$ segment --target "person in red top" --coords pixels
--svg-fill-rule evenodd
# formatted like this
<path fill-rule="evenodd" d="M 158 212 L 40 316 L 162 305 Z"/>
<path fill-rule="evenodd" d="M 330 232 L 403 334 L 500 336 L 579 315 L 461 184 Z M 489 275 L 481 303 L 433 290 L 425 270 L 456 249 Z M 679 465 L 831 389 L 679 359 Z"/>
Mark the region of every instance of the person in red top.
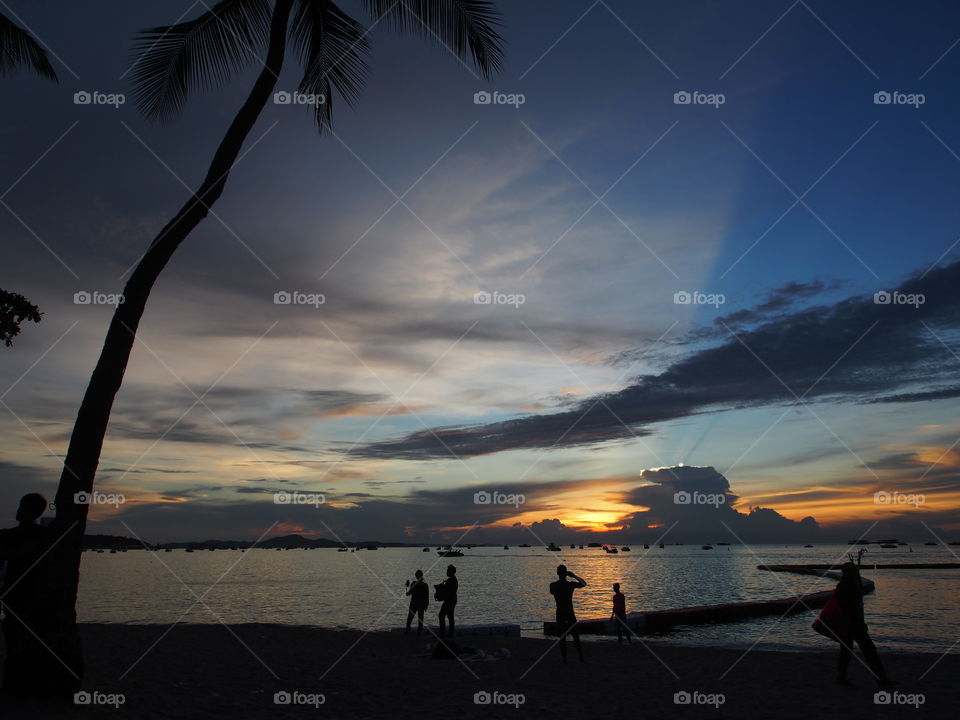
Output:
<path fill-rule="evenodd" d="M 612 598 L 613 608 L 611 619 L 616 621 L 618 644 L 622 644 L 622 637 L 625 631 L 627 639 L 629 645 L 632 642 L 630 637 L 631 633 L 626 623 L 625 596 L 620 590 L 620 583 L 613 583 L 614 594 Z"/>

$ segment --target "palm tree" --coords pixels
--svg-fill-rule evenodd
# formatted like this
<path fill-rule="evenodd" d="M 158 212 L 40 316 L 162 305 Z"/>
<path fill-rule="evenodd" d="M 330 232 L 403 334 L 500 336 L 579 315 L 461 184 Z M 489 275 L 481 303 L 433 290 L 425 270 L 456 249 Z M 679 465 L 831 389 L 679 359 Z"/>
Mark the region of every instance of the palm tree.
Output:
<path fill-rule="evenodd" d="M 50 62 L 44 49 L 28 32 L 21 28 L 0 12 L 0 78 L 20 69 L 27 69 L 55 82 L 59 81 L 56 73 Z"/>
<path fill-rule="evenodd" d="M 58 83 L 57 75 L 48 58 L 45 49 L 27 32 L 0 12 L 0 78 L 21 69 L 31 70 L 43 77 Z M 20 324 L 25 321 L 40 322 L 42 313 L 22 295 L 0 289 L 0 339 L 8 348 L 12 343 L 12 339 L 20 332 Z"/>
<path fill-rule="evenodd" d="M 191 92 L 220 86 L 252 61 L 263 65 L 247 97 L 223 137 L 200 186 L 151 243 L 123 289 L 124 301 L 115 311 L 106 338 L 76 418 L 56 497 L 57 523 L 63 533 L 63 597 L 56 617 L 62 637 L 75 633 L 75 603 L 88 505 L 73 502 L 75 493 L 91 492 L 114 398 L 120 388 L 142 314 L 153 285 L 175 251 L 219 199 L 244 142 L 273 93 L 285 59 L 288 36 L 304 71 L 297 91 L 326 97 L 326 102 L 315 105 L 314 121 L 321 132 L 331 121 L 333 91 L 349 105 L 357 101 L 367 75 L 368 30 L 330 0 L 224 0 L 190 21 L 140 32 L 135 45 L 136 64 L 132 73 L 136 103 L 147 118 L 163 122 L 174 118 Z M 501 69 L 503 57 L 502 40 L 496 30 L 501 15 L 488 0 L 359 0 L 377 24 L 442 43 L 463 60 L 471 60 L 486 79 Z M 262 62 L 256 54 L 266 46 Z"/>

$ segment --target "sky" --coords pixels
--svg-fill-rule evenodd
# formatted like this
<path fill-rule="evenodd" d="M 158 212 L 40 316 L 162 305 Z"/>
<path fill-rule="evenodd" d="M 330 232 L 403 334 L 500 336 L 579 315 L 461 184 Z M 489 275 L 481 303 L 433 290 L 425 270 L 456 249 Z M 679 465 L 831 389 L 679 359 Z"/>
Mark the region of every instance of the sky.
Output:
<path fill-rule="evenodd" d="M 960 206 L 955 200 L 960 182 L 960 9 L 947 2 L 675 2 L 499 1 L 506 52 L 505 70 L 489 82 L 438 43 L 373 26 L 370 78 L 355 108 L 333 96 L 333 130 L 319 135 L 304 105 L 272 103 L 265 109 L 213 212 L 179 249 L 152 293 L 104 446 L 95 488 L 115 499 L 91 505 L 89 530 L 161 541 L 259 537 L 293 532 L 330 539 L 423 542 L 709 541 L 778 542 L 892 536 L 915 540 L 960 539 L 960 383 Z M 60 77 L 59 85 L 25 74 L 4 77 L 0 121 L 0 287 L 24 294 L 45 313 L 0 354 L 0 501 L 11 519 L 19 495 L 36 489 L 53 497 L 73 420 L 123 282 L 147 245 L 202 178 L 213 151 L 256 76 L 256 60 L 222 89 L 194 95 L 176 120 L 159 126 L 139 114 L 130 86 L 135 32 L 203 13 L 203 2 L 102 2 L 96 23 L 75 3 L 8 0 L 2 10 L 42 40 Z M 293 92 L 300 76 L 291 52 L 276 89 Z M 83 91 L 125 102 L 76 104 Z M 369 27 L 361 2 L 341 6 Z"/>

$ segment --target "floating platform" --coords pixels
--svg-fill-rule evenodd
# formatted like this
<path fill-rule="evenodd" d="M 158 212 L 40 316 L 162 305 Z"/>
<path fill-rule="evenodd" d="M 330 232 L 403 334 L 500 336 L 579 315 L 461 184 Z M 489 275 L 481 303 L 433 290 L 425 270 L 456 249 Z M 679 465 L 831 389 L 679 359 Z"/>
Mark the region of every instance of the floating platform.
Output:
<path fill-rule="evenodd" d="M 960 563 L 871 563 L 865 562 L 860 565 L 860 570 L 867 569 L 960 569 Z M 803 573 L 807 571 L 820 570 L 840 570 L 843 563 L 833 564 L 835 565 L 825 564 L 770 565 L 758 565 L 759 569 L 774 571 L 782 571 Z"/>
<path fill-rule="evenodd" d="M 802 612 L 823 607 L 834 592 L 832 588 L 827 590 L 779 599 L 740 602 L 627 614 L 626 625 L 637 634 L 661 633 L 682 625 L 718 624 L 771 615 L 783 615 Z M 580 634 L 616 635 L 618 621 L 603 618 L 578 620 L 577 627 Z M 828 571 L 830 566 L 817 567 L 791 566 L 757 566 L 761 569 L 789 571 L 821 576 L 828 579 L 839 580 L 840 573 Z M 556 622 L 548 621 L 543 624 L 544 635 L 560 635 Z M 875 582 L 861 577 L 861 585 L 864 594 L 875 591 Z"/>
<path fill-rule="evenodd" d="M 472 625 L 461 625 L 457 624 L 455 627 L 455 637 L 468 636 L 489 636 L 512 637 L 519 637 L 521 633 L 520 625 L 514 624 Z M 404 627 L 391 628 L 391 632 L 396 633 L 403 633 L 407 629 Z M 434 635 L 439 635 L 440 630 L 439 627 L 430 625 L 430 629 Z M 415 620 L 411 627 L 411 634 L 415 632 L 417 627 Z M 432 636 L 425 625 L 423 633 L 427 635 Z"/>

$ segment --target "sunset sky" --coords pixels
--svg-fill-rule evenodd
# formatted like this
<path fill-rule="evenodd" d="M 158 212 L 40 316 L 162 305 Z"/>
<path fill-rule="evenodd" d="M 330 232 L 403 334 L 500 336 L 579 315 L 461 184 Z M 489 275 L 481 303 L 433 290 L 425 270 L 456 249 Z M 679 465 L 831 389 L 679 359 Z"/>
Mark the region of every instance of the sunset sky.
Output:
<path fill-rule="evenodd" d="M 396 541 L 548 542 L 602 536 L 618 540 L 716 541 L 720 520 L 746 542 L 884 535 L 921 541 L 960 538 L 960 202 L 960 9 L 941 2 L 636 2 L 625 0 L 502 1 L 507 70 L 490 84 L 444 49 L 376 27 L 371 32 L 373 74 L 355 109 L 334 97 L 334 131 L 319 136 L 305 107 L 273 103 L 262 115 L 215 211 L 179 250 L 152 294 L 105 444 L 96 488 L 126 496 L 124 505 L 92 507 L 90 530 L 168 541 L 300 532 L 315 537 Z M 142 120 L 130 94 L 130 49 L 135 31 L 203 13 L 204 3 L 106 0 L 94 25 L 79 4 L 8 1 L 12 14 L 47 45 L 61 84 L 22 74 L 4 78 L 0 144 L 0 287 L 26 295 L 45 315 L 0 353 L 0 497 L 10 525 L 18 496 L 35 489 L 52 497 L 77 409 L 113 308 L 74 302 L 75 293 L 120 293 L 130 267 L 203 176 L 213 150 L 256 75 L 256 63 L 221 91 L 194 96 L 179 119 L 163 127 Z M 719 510 L 675 504 L 675 491 L 723 494 Z M 322 506 L 275 504 L 277 491 L 324 494 Z M 482 490 L 525 496 L 520 506 L 476 504 L 473 495 Z M 81 91 L 128 95 L 121 106 L 74 104 Z M 474 103 L 480 91 L 522 95 L 522 105 Z M 276 89 L 293 91 L 300 76 L 292 53 Z M 323 304 L 276 304 L 284 292 L 323 295 Z M 342 5 L 369 24 L 358 3 Z M 477 303 L 478 292 L 503 302 Z"/>

